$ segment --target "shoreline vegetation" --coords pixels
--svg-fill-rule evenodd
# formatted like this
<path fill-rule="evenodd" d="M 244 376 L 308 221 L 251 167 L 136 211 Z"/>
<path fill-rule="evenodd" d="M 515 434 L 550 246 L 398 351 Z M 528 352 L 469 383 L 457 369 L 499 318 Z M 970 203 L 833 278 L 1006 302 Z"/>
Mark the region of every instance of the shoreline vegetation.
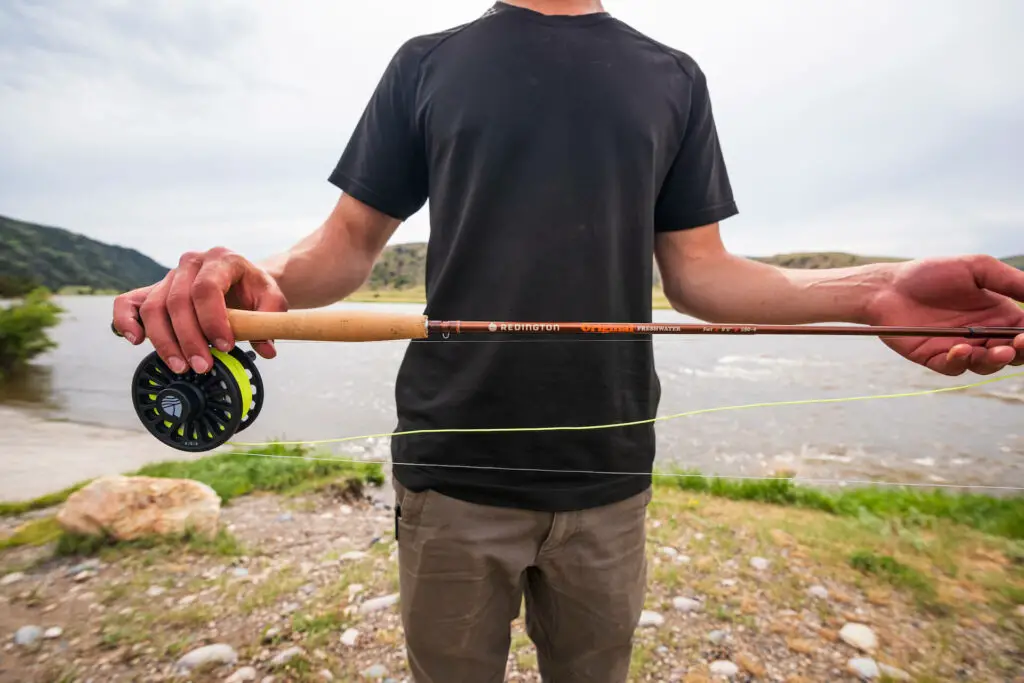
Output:
<path fill-rule="evenodd" d="M 702 477 L 696 473 L 665 472 L 656 475 L 648 525 L 649 589 L 634 656 L 631 680 L 713 681 L 715 672 L 740 671 L 741 681 L 867 680 L 852 671 L 887 672 L 873 680 L 1014 680 L 1024 661 L 1024 499 L 888 488 L 826 491 L 783 480 L 757 481 Z M 234 452 L 148 465 L 128 475 L 191 479 L 211 486 L 223 503 L 217 535 L 148 538 L 122 543 L 64 533 L 53 514 L 83 484 L 31 501 L 0 504 L 0 600 L 7 599 L 8 617 L 0 616 L 0 630 L 12 633 L 29 625 L 62 629 L 62 649 L 44 638 L 14 649 L 7 671 L 33 672 L 47 680 L 149 675 L 146 680 L 172 680 L 175 666 L 213 647 L 229 648 L 231 658 L 210 661 L 191 681 L 218 681 L 248 665 L 262 676 L 272 674 L 294 681 L 373 680 L 407 677 L 399 622 L 393 520 L 387 506 L 365 494 L 387 482 L 382 463 L 325 462 L 322 453 L 302 447 L 274 445 L 262 450 L 274 458 L 257 458 Z M 515 622 L 509 680 L 536 681 L 536 653 L 525 632 L 521 615 Z M 88 620 L 73 605 L 94 600 Z"/>

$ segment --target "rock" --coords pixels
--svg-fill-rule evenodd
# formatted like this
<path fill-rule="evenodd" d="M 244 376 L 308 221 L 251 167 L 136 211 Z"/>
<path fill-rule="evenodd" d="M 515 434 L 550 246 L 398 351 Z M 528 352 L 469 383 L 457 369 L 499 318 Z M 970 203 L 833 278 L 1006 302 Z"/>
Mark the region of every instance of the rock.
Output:
<path fill-rule="evenodd" d="M 387 669 L 381 664 L 375 664 L 362 671 L 361 674 L 364 678 L 371 679 L 381 679 L 385 677 L 387 673 Z"/>
<path fill-rule="evenodd" d="M 162 595 L 166 592 L 166 589 L 160 586 L 154 586 L 150 586 L 148 590 L 146 591 L 146 595 L 150 597 L 158 597 Z"/>
<path fill-rule="evenodd" d="M 221 504 L 219 496 L 208 485 L 192 480 L 149 477 L 111 476 L 97 479 L 69 497 L 56 517 L 61 528 L 68 532 L 92 536 L 108 535 L 117 540 L 131 540 L 148 536 L 181 535 L 188 531 L 202 536 L 214 537 L 218 530 Z"/>
<path fill-rule="evenodd" d="M 739 672 L 739 667 L 735 664 L 729 661 L 723 660 L 719 660 L 711 663 L 709 669 L 712 676 L 723 676 L 727 678 L 734 678 Z"/>
<path fill-rule="evenodd" d="M 231 574 L 236 578 L 243 578 L 249 576 L 249 569 L 242 567 L 236 567 L 231 570 Z"/>
<path fill-rule="evenodd" d="M 273 657 L 270 661 L 270 665 L 273 667 L 279 667 L 284 665 L 292 659 L 296 657 L 304 654 L 304 649 L 298 646 L 293 646 L 282 651 Z"/>
<path fill-rule="evenodd" d="M 63 633 L 63 629 L 59 626 L 55 626 L 47 629 L 43 634 L 43 638 L 52 640 L 60 637 Z"/>
<path fill-rule="evenodd" d="M 25 578 L 25 574 L 21 572 L 13 572 L 3 576 L 0 580 L 0 586 L 5 586 L 13 584 L 24 579 Z"/>
<path fill-rule="evenodd" d="M 846 623 L 839 632 L 839 638 L 849 645 L 865 652 L 872 652 L 877 648 L 878 644 L 877 636 L 871 628 L 863 624 L 855 623 Z"/>
<path fill-rule="evenodd" d="M 717 645 L 721 643 L 725 640 L 726 636 L 726 632 L 719 630 L 714 630 L 709 633 L 707 637 L 708 641 L 713 644 Z"/>
<path fill-rule="evenodd" d="M 369 599 L 359 606 L 359 613 L 366 614 L 382 610 L 392 606 L 398 602 L 399 598 L 399 594 L 395 593 L 390 595 Z"/>
<path fill-rule="evenodd" d="M 1015 615 L 1020 618 L 1024 618 L 1024 605 L 1019 605 L 1015 608 L 1014 613 Z"/>
<path fill-rule="evenodd" d="M 290 513 L 283 513 L 277 516 L 277 521 L 282 522 L 289 522 L 293 520 L 293 515 Z"/>
<path fill-rule="evenodd" d="M 878 666 L 881 674 L 889 679 L 901 681 L 909 681 L 913 679 L 908 673 L 898 668 L 883 663 L 879 663 Z"/>
<path fill-rule="evenodd" d="M 281 633 L 281 629 L 275 626 L 270 628 L 264 633 L 263 638 L 263 642 L 267 643 L 271 641 L 275 638 Z"/>
<path fill-rule="evenodd" d="M 870 658 L 853 658 L 848 661 L 847 666 L 849 671 L 863 680 L 872 680 L 877 679 L 880 675 L 880 671 L 878 666 L 874 660 Z"/>
<path fill-rule="evenodd" d="M 229 665 L 236 664 L 238 657 L 236 651 L 230 646 L 226 644 L 213 644 L 194 649 L 180 658 L 174 667 L 180 672 L 186 673 L 198 667 L 208 666 L 212 664 Z"/>
<path fill-rule="evenodd" d="M 355 646 L 360 633 L 356 628 L 350 628 L 343 632 L 340 639 L 341 643 L 349 647 Z"/>
<path fill-rule="evenodd" d="M 678 556 L 678 551 L 671 547 L 662 547 L 658 549 L 660 553 L 670 558 L 674 558 Z"/>
<path fill-rule="evenodd" d="M 702 605 L 700 601 L 691 598 L 683 597 L 677 597 L 673 599 L 673 606 L 677 611 L 686 612 L 692 612 L 701 610 Z"/>
<path fill-rule="evenodd" d="M 762 557 L 752 557 L 749 562 L 751 567 L 758 571 L 763 571 L 768 568 L 770 564 L 769 560 Z"/>
<path fill-rule="evenodd" d="M 29 647 L 35 644 L 43 635 L 43 631 L 39 626 L 31 625 L 20 627 L 14 634 L 14 641 L 15 645 Z"/>
<path fill-rule="evenodd" d="M 366 557 L 367 553 L 364 551 L 349 551 L 339 557 L 339 561 L 350 561 L 362 559 Z"/>
<path fill-rule="evenodd" d="M 248 666 L 239 669 L 227 678 L 224 683 L 249 683 L 256 680 L 258 676 L 258 673 L 255 668 Z"/>
<path fill-rule="evenodd" d="M 656 627 L 661 626 L 664 622 L 664 617 L 660 614 L 656 612 L 647 610 L 643 610 L 639 620 L 638 627 L 642 628 L 647 627 Z"/>
<path fill-rule="evenodd" d="M 318 672 L 318 678 L 323 681 L 329 682 L 334 681 L 334 676 L 328 669 L 323 669 Z"/>
<path fill-rule="evenodd" d="M 809 587 L 807 591 L 808 595 L 814 598 L 823 600 L 827 600 L 829 597 L 829 591 L 824 586 L 818 585 L 814 585 Z"/>
<path fill-rule="evenodd" d="M 732 578 L 728 579 L 724 579 L 720 581 L 720 585 L 724 587 L 733 587 L 737 584 L 737 580 Z"/>

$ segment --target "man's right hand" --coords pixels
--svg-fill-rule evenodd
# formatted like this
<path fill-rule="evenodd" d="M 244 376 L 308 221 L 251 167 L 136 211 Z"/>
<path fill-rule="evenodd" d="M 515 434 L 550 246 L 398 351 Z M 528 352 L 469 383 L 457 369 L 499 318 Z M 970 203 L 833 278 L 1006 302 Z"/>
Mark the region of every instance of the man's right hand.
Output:
<path fill-rule="evenodd" d="M 175 373 L 185 372 L 189 368 L 203 374 L 212 367 L 211 344 L 222 351 L 228 351 L 236 344 L 227 317 L 227 308 L 264 311 L 287 311 L 287 302 L 277 282 L 268 272 L 232 251 L 219 247 L 202 253 L 187 252 L 161 282 L 119 295 L 114 301 L 113 324 L 118 333 L 135 345 L 141 344 L 148 335 L 157 353 Z M 253 349 L 266 359 L 277 355 L 272 340 L 252 342 Z"/>

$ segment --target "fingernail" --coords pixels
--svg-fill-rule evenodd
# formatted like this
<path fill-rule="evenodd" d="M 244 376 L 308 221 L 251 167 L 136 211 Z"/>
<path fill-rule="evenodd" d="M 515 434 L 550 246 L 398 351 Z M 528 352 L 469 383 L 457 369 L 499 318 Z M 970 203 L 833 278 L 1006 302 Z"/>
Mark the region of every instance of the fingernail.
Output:
<path fill-rule="evenodd" d="M 172 371 L 178 374 L 183 374 L 187 369 L 187 365 L 181 358 L 173 357 L 168 360 L 168 364 Z"/>
<path fill-rule="evenodd" d="M 229 352 L 231 349 L 231 344 L 227 340 L 223 339 L 218 339 L 215 341 L 215 345 L 221 352 Z"/>
<path fill-rule="evenodd" d="M 194 356 L 190 359 L 192 368 L 198 373 L 205 373 L 208 369 L 208 365 L 207 361 L 203 358 L 199 356 Z"/>
<path fill-rule="evenodd" d="M 126 340 L 133 344 L 133 345 L 137 343 L 137 338 L 131 333 L 127 333 L 123 335 Z"/>

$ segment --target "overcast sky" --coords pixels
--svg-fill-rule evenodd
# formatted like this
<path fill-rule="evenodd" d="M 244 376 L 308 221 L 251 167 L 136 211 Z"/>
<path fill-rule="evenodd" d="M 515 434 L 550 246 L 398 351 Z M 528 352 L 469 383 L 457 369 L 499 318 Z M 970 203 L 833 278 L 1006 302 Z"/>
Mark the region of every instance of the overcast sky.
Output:
<path fill-rule="evenodd" d="M 0 214 L 71 229 L 101 240 L 134 247 L 170 266 L 182 251 L 223 244 L 256 259 L 285 248 L 319 225 L 338 197 L 328 176 L 390 56 L 407 38 L 471 21 L 492 4 L 486 0 L 390 0 L 383 2 L 244 0 L 3 0 L 0 12 Z M 815 0 L 606 0 L 605 9 L 652 37 L 691 54 L 707 73 L 718 124 L 741 213 L 722 225 L 728 246 L 737 253 L 757 255 L 800 250 L 839 250 L 908 256 L 984 252 L 1002 256 L 1024 252 L 1024 40 L 1024 2 L 1017 0 L 911 0 L 850 3 Z M 429 230 L 425 209 L 402 227 L 393 242 L 425 240 Z"/>

